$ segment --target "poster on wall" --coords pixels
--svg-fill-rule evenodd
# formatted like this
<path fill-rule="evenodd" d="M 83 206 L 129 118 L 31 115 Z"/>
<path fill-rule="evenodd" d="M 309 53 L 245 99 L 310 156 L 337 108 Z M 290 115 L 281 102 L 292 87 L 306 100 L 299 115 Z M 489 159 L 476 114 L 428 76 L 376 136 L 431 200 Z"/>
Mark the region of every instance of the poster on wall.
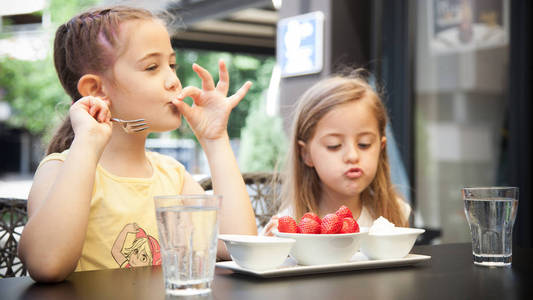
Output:
<path fill-rule="evenodd" d="M 285 18 L 278 21 L 277 28 L 277 51 L 276 58 L 280 67 L 281 77 L 288 77 L 318 73 L 322 71 L 323 67 L 324 27 L 324 14 L 319 11 L 311 13 Z"/>
<path fill-rule="evenodd" d="M 442 54 L 460 52 L 467 52 L 480 49 L 485 49 L 506 46 L 509 42 L 509 0 L 432 0 L 429 6 L 428 14 L 429 20 L 428 25 L 430 47 L 431 51 L 436 54 Z"/>

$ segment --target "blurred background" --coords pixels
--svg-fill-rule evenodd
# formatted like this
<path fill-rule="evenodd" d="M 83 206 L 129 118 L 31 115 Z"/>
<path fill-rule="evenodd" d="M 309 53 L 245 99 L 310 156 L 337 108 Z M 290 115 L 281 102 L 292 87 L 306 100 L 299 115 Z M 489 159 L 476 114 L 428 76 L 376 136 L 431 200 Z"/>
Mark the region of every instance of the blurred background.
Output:
<path fill-rule="evenodd" d="M 426 243 L 470 242 L 470 235 L 464 214 L 460 188 L 467 186 L 511 185 L 520 187 L 519 215 L 515 232 L 519 244 L 531 247 L 531 132 L 531 112 L 529 78 L 531 70 L 529 22 L 531 7 L 529 1 L 507 0 L 158 0 L 121 1 L 89 0 L 19 0 L 0 3 L 0 197 L 26 198 L 34 171 L 55 128 L 66 114 L 70 101 L 57 80 L 51 56 L 51 47 L 56 27 L 78 12 L 95 5 L 124 4 L 138 6 L 165 14 L 177 56 L 178 75 L 184 86 L 201 84 L 190 67 L 194 61 L 217 75 L 217 60 L 223 58 L 228 65 L 231 79 L 230 94 L 248 80 L 254 81 L 252 89 L 230 116 L 229 132 L 242 172 L 271 171 L 281 164 L 287 147 L 287 136 L 294 104 L 303 91 L 315 82 L 345 67 L 364 67 L 372 73 L 372 83 L 383 91 L 390 118 L 389 149 L 393 179 L 413 208 L 412 225 L 427 228 Z M 174 132 L 150 135 L 146 148 L 173 156 L 184 164 L 198 179 L 209 176 L 206 159 L 187 124 Z"/>

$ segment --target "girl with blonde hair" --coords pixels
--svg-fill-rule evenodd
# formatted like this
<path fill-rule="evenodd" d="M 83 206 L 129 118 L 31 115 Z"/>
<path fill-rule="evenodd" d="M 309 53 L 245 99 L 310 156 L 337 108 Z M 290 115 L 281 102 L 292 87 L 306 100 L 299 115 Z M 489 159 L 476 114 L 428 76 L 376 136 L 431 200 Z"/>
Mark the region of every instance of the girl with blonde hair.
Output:
<path fill-rule="evenodd" d="M 379 96 L 362 75 L 362 71 L 358 70 L 348 75 L 336 75 L 318 82 L 308 89 L 299 99 L 294 114 L 286 169 L 282 177 L 282 209 L 265 228 L 264 233 L 271 234 L 271 230 L 277 226 L 277 220 L 279 216 L 289 215 L 298 220 L 307 212 L 312 212 L 321 217 L 334 212 L 342 205 L 349 207 L 360 226 L 370 226 L 375 219 L 382 215 L 397 226 L 408 226 L 408 220 L 411 209 L 396 191 L 390 179 L 390 168 L 386 150 L 387 142 L 386 134 L 387 115 L 385 107 Z"/>

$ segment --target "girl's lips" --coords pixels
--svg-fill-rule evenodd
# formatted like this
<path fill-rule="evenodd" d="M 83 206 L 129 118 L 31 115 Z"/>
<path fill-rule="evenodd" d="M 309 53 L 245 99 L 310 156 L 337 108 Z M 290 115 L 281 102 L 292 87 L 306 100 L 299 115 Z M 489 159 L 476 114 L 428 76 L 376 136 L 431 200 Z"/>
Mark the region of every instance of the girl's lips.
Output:
<path fill-rule="evenodd" d="M 355 179 L 361 177 L 363 174 L 363 170 L 359 168 L 352 168 L 345 172 L 345 176 L 351 179 Z"/>

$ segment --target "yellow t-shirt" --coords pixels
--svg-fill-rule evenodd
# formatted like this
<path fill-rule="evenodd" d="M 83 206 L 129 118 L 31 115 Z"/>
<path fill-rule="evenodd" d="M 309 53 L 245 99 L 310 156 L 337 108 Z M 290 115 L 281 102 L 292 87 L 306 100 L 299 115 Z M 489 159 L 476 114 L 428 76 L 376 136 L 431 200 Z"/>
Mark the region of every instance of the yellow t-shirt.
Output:
<path fill-rule="evenodd" d="M 81 257 L 77 265 L 76 271 L 80 271 L 161 264 L 161 256 L 155 215 L 154 196 L 159 195 L 166 195 L 181 194 L 185 169 L 183 165 L 170 157 L 153 152 L 146 152 L 147 156 L 152 166 L 153 173 L 151 178 L 136 178 L 115 176 L 107 171 L 98 163 L 96 170 L 93 192 L 91 200 L 87 231 Z M 42 160 L 39 166 L 50 160 L 65 160 L 68 154 L 68 150 L 61 153 L 54 153 L 49 155 Z"/>

